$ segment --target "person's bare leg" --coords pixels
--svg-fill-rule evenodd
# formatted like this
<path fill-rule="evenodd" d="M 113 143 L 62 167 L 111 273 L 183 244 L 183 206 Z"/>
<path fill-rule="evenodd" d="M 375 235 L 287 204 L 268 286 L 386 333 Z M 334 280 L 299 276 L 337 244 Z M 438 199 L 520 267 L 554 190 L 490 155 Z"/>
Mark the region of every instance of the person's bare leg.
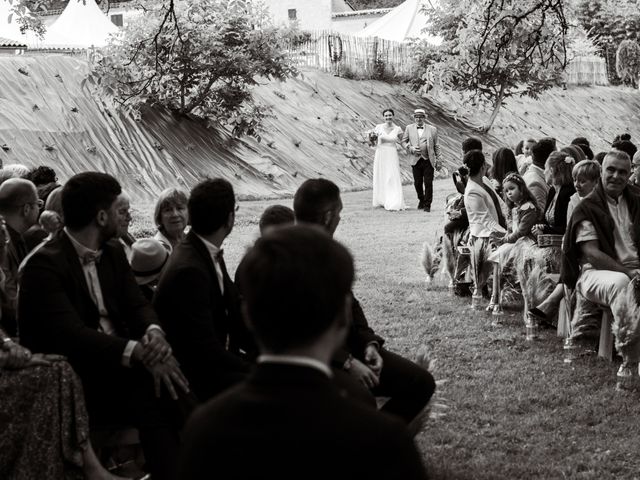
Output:
<path fill-rule="evenodd" d="M 562 299 L 564 295 L 564 288 L 562 283 L 558 283 L 550 295 L 540 304 L 536 308 L 542 312 L 546 315 L 550 314 L 557 310 Z"/>
<path fill-rule="evenodd" d="M 131 480 L 126 478 L 111 474 L 108 470 L 105 469 L 98 459 L 89 441 L 83 451 L 83 471 L 87 480 Z"/>

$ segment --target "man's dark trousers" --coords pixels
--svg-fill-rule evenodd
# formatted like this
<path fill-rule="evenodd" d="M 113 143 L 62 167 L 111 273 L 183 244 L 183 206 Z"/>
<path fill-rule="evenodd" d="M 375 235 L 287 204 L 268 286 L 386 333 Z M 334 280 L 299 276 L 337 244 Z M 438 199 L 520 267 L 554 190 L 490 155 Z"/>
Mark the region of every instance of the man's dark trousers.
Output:
<path fill-rule="evenodd" d="M 433 188 L 434 168 L 430 161 L 421 157 L 412 168 L 415 189 L 419 200 L 423 208 L 430 208 L 433 197 Z"/>

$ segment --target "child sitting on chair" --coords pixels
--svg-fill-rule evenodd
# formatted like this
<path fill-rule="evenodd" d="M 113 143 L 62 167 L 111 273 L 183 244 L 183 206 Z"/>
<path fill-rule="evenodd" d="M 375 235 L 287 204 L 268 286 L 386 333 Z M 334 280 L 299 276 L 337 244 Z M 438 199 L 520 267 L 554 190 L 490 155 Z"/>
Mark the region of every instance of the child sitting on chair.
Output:
<path fill-rule="evenodd" d="M 503 238 L 494 238 L 494 244 L 499 245 L 497 249 L 489 255 L 488 260 L 494 263 L 493 295 L 487 311 L 494 311 L 499 308 L 499 285 L 502 268 L 507 262 L 515 243 L 520 240 L 534 243 L 531 233 L 532 228 L 538 220 L 539 214 L 535 198 L 526 185 L 521 175 L 514 173 L 509 173 L 503 181 L 503 193 L 506 204 L 509 208 L 507 219 L 510 226 L 509 231 Z"/>

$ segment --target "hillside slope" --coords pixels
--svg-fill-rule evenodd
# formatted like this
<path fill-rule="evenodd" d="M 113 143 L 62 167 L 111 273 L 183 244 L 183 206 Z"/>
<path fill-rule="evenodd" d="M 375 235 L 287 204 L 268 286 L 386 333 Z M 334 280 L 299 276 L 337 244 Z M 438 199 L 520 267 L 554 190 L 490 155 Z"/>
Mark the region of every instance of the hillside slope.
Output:
<path fill-rule="evenodd" d="M 430 122 L 438 126 L 445 163 L 452 167 L 459 162 L 460 144 L 463 138 L 477 133 L 426 99 L 421 98 L 404 86 L 372 81 L 348 80 L 313 71 L 305 71 L 302 76 L 284 83 L 266 82 L 255 90 L 258 101 L 273 107 L 273 117 L 266 120 L 262 143 L 250 138 L 232 139 L 225 129 L 207 129 L 199 122 L 156 109 L 146 112 L 140 122 L 119 114 L 112 105 L 99 104 L 82 82 L 88 70 L 87 63 L 77 58 L 62 56 L 0 57 L 0 146 L 0 160 L 5 164 L 21 162 L 29 166 L 44 164 L 54 167 L 62 179 L 83 170 L 100 170 L 116 175 L 135 200 L 149 200 L 167 186 L 179 185 L 188 188 L 206 176 L 221 176 L 231 180 L 240 198 L 252 198 L 291 195 L 303 179 L 320 176 L 331 179 L 347 190 L 367 188 L 371 185 L 373 150 L 366 144 L 364 132 L 380 122 L 383 108 L 395 109 L 397 123 L 403 127 L 410 122 L 413 109 L 419 105 L 427 110 Z M 622 103 L 619 90 L 598 88 L 567 91 L 567 108 L 554 117 L 557 101 L 532 104 L 527 115 L 504 111 L 498 119 L 496 131 L 511 143 L 518 137 L 513 132 L 528 132 L 546 109 L 546 122 L 559 128 L 557 132 L 539 130 L 546 134 L 555 134 L 563 141 L 568 141 L 584 115 L 595 120 L 599 138 L 609 138 L 620 131 L 640 110 L 640 95 L 630 93 Z M 489 152 L 504 143 L 491 134 L 483 137 Z M 410 181 L 409 158 L 401 157 L 404 181 Z M 589 97 L 593 114 L 581 106 L 582 96 Z M 603 116 L 600 112 L 614 110 L 620 113 Z"/>

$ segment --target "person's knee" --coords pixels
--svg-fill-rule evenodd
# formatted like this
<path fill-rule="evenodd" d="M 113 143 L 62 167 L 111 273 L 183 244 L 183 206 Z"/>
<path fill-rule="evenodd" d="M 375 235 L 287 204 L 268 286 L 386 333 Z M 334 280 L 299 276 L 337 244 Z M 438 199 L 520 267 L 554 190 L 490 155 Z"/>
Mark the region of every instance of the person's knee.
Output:
<path fill-rule="evenodd" d="M 609 281 L 609 287 L 612 297 L 613 298 L 626 289 L 630 281 L 629 277 L 622 273 L 616 272 L 611 275 L 610 283 Z"/>

